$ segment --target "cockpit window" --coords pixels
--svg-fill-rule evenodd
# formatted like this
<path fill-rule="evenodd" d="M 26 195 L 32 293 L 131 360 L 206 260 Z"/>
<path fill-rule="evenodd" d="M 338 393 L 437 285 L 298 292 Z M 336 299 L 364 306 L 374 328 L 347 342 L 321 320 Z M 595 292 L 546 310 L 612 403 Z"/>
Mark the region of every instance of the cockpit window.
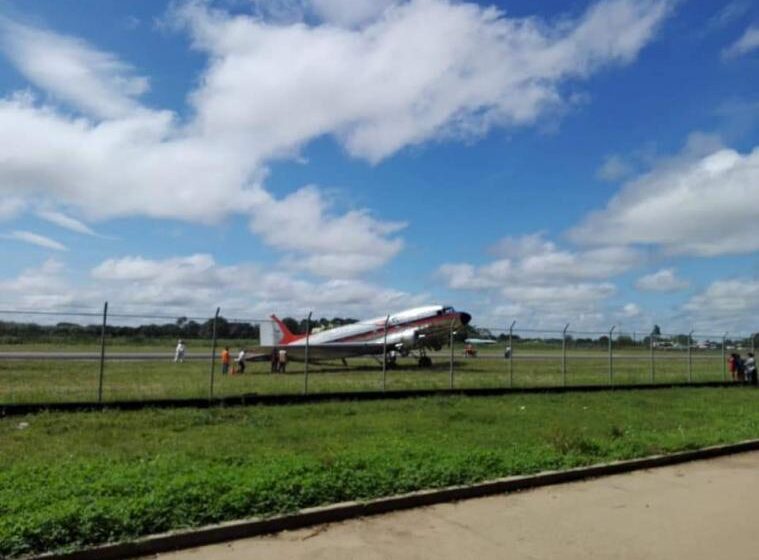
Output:
<path fill-rule="evenodd" d="M 445 314 L 451 313 L 454 311 L 453 307 L 447 306 L 449 307 L 444 307 L 442 311 Z"/>

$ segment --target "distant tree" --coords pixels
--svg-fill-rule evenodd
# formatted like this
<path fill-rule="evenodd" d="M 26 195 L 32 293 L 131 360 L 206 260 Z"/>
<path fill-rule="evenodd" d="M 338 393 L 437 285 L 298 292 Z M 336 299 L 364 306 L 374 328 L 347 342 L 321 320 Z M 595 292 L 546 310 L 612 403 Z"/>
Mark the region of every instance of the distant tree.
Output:
<path fill-rule="evenodd" d="M 289 317 L 285 317 L 282 321 L 285 325 L 292 333 L 296 334 L 300 334 L 299 326 L 299 322 L 294 319 L 295 318 Z"/>
<path fill-rule="evenodd" d="M 685 334 L 679 334 L 673 338 L 678 345 L 686 346 L 686 347 L 690 344 L 690 339 L 689 335 Z"/>
<path fill-rule="evenodd" d="M 655 324 L 652 331 L 651 335 L 657 337 L 661 336 L 661 330 L 658 324 Z"/>
<path fill-rule="evenodd" d="M 628 335 L 619 335 L 616 340 L 616 344 L 619 346 L 632 346 L 634 343 L 633 338 Z"/>
<path fill-rule="evenodd" d="M 189 320 L 183 327 L 183 333 L 185 337 L 190 338 L 195 338 L 199 337 L 200 328 L 200 324 L 193 320 Z"/>

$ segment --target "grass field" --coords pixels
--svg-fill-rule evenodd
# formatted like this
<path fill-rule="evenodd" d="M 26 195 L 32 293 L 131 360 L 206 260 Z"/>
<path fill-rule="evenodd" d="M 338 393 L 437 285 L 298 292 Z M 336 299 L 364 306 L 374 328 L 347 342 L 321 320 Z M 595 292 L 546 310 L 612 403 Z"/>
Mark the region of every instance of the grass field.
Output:
<path fill-rule="evenodd" d="M 759 437 L 759 392 L 746 388 L 704 389 L 684 388 L 669 390 L 550 395 L 516 395 L 482 398 L 446 397 L 406 400 L 202 410 L 145 410 L 137 412 L 49 413 L 0 420 L 0 558 L 118 540 L 166 530 L 255 515 L 266 515 L 350 499 L 365 499 L 418 489 L 465 483 L 513 474 L 568 467 Z"/>
<path fill-rule="evenodd" d="M 516 387 L 558 386 L 563 384 L 561 355 L 535 354 L 514 359 L 512 377 L 509 361 L 485 356 L 465 360 L 456 348 L 453 375 L 451 379 L 449 356 L 442 353 L 434 357 L 434 368 L 427 370 L 418 369 L 413 358 L 401 359 L 398 368 L 387 372 L 385 386 L 386 390 L 448 388 L 452 383 L 455 388 L 505 387 L 512 385 Z M 99 366 L 98 361 L 74 360 L 0 360 L 0 404 L 38 402 L 93 401 L 97 399 Z M 142 361 L 108 360 L 105 365 L 103 398 L 107 401 L 164 398 L 208 397 L 210 384 L 210 361 L 194 360 L 177 365 L 166 359 Z M 251 362 L 243 376 L 222 376 L 217 363 L 214 385 L 214 396 L 230 396 L 248 393 L 271 394 L 301 393 L 304 389 L 303 363 L 291 363 L 287 375 L 272 375 L 266 362 Z M 373 359 L 350 360 L 348 369 L 339 362 L 309 365 L 308 392 L 345 392 L 382 389 L 382 367 Z M 608 356 L 601 352 L 573 351 L 567 356 L 566 385 L 605 384 L 609 382 Z M 614 384 L 648 383 L 652 381 L 650 360 L 644 355 L 626 352 L 615 357 L 613 380 Z M 688 364 L 686 355 L 668 354 L 658 356 L 654 364 L 653 382 L 688 382 Z M 694 381 L 718 381 L 724 377 L 720 354 L 701 354 L 692 359 L 691 376 Z"/>

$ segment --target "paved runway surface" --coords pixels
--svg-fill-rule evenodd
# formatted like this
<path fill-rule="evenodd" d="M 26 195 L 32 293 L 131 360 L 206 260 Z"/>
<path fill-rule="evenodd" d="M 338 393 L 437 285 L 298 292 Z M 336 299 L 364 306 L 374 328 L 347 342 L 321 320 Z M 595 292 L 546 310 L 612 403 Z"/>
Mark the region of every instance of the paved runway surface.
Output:
<path fill-rule="evenodd" d="M 440 505 L 200 548 L 158 556 L 163 560 L 330 559 L 504 559 L 527 559 L 604 560 L 663 559 L 713 560 L 717 558 L 736 560 L 759 558 L 759 451 L 734 456 L 550 487 L 514 494 Z"/>

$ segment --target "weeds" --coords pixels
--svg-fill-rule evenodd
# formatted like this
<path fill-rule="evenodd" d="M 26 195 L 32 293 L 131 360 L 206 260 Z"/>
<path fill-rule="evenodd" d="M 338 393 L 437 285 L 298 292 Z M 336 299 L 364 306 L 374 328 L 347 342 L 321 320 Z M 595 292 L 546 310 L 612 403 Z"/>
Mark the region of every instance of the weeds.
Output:
<path fill-rule="evenodd" d="M 493 478 L 691 448 L 759 436 L 759 391 L 732 389 L 679 389 L 617 393 L 509 396 L 482 398 L 451 397 L 409 400 L 207 410 L 145 410 L 137 412 L 49 413 L 0 420 L 0 557 L 6 558 L 104 543 L 167 530 L 253 516 L 264 516 L 347 500 L 361 500 L 427 488 L 469 483 Z"/>

